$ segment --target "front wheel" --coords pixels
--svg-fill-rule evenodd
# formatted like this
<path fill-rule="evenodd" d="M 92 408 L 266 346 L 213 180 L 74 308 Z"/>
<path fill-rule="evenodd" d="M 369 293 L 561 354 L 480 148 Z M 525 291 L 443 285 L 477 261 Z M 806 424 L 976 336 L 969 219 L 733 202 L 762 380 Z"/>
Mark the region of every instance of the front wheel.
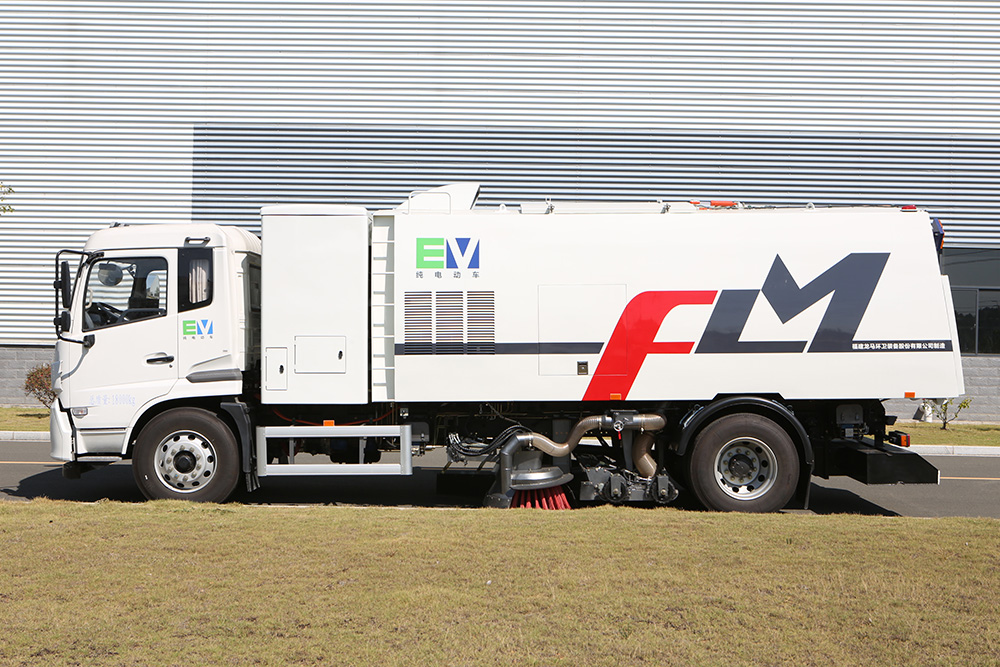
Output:
<path fill-rule="evenodd" d="M 227 425 L 211 412 L 195 408 L 178 408 L 163 413 L 153 418 L 140 432 L 133 453 L 132 464 L 135 481 L 142 492 L 148 499 L 184 499 L 202 502 L 222 502 L 233 492 L 239 477 L 239 455 L 235 437 Z"/>
<path fill-rule="evenodd" d="M 800 469 L 800 462 L 794 443 L 786 431 L 774 422 L 757 414 L 740 413 L 725 416 L 708 425 L 695 439 L 689 463 L 689 477 L 694 494 L 707 509 L 719 511 L 774 512 L 785 506 L 793 496 Z"/>

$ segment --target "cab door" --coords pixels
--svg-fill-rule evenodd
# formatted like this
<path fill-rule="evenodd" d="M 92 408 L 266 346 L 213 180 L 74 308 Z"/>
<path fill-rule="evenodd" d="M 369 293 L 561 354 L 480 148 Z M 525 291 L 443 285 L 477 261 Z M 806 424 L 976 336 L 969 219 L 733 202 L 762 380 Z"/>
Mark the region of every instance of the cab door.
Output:
<path fill-rule="evenodd" d="M 177 380 L 177 339 L 178 321 L 176 297 L 171 287 L 176 271 L 177 251 L 132 251 L 106 252 L 88 265 L 83 278 L 82 289 L 76 290 L 72 331 L 79 340 L 93 336 L 93 345 L 69 345 L 69 358 L 62 368 L 66 408 L 70 409 L 77 431 L 77 453 L 124 453 L 126 430 L 143 406 L 169 392 Z"/>

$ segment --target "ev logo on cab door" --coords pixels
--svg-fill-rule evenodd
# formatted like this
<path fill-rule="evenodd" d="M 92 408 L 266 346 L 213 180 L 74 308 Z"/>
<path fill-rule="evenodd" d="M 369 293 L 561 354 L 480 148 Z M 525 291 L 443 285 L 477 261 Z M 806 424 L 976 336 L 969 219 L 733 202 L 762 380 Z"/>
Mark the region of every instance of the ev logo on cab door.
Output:
<path fill-rule="evenodd" d="M 207 319 L 201 319 L 199 320 L 188 320 L 182 321 L 182 335 L 185 340 L 189 337 L 195 338 L 199 337 L 203 338 L 207 336 L 211 337 L 214 332 L 214 324 L 213 320 Z"/>

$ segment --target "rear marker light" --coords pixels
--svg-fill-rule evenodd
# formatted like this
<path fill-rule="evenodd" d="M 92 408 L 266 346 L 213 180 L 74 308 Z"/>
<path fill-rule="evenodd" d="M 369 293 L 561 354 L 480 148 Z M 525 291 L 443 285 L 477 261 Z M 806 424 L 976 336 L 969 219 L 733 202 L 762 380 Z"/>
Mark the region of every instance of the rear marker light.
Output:
<path fill-rule="evenodd" d="M 911 443 L 911 438 L 909 434 L 899 431 L 893 431 L 888 434 L 889 443 L 902 447 L 910 447 Z"/>
<path fill-rule="evenodd" d="M 916 205 L 909 204 L 911 205 L 904 205 L 900 207 L 900 210 L 905 211 L 916 211 L 918 210 Z"/>
<path fill-rule="evenodd" d="M 913 399 L 916 398 L 915 392 L 905 392 L 904 395 L 905 398 Z"/>

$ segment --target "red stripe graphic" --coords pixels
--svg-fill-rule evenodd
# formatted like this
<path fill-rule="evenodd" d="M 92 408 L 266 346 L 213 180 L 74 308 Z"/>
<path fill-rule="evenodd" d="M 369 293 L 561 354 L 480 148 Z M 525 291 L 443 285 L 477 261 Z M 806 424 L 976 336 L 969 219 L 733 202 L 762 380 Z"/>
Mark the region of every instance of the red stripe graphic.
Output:
<path fill-rule="evenodd" d="M 691 352 L 695 342 L 655 342 L 654 339 L 666 315 L 674 308 L 681 305 L 711 305 L 714 301 L 717 291 L 649 291 L 637 295 L 626 306 L 606 347 L 582 400 L 609 400 L 614 394 L 622 399 L 626 398 L 648 354 L 686 354 Z"/>

